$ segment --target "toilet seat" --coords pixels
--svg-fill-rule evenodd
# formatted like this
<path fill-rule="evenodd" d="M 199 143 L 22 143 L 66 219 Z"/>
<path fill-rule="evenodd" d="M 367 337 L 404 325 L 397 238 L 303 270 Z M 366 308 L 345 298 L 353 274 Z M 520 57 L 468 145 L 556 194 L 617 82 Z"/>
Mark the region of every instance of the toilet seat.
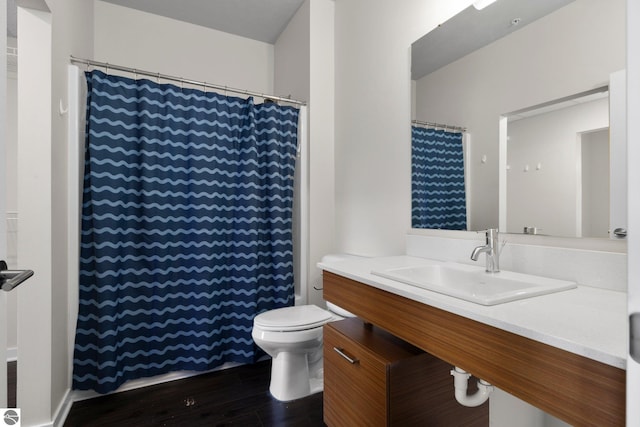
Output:
<path fill-rule="evenodd" d="M 272 310 L 257 315 L 254 320 L 254 325 L 265 331 L 289 332 L 305 330 L 320 327 L 332 319 L 333 315 L 328 311 L 313 305 L 298 306 L 288 307 Z"/>

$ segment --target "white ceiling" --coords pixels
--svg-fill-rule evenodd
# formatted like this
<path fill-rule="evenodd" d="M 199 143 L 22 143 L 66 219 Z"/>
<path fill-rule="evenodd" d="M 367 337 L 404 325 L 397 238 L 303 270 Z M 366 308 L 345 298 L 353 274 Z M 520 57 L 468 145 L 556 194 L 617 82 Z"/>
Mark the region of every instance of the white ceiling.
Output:
<path fill-rule="evenodd" d="M 305 0 L 155 0 L 101 0 L 103 1 L 202 26 L 268 43 L 273 44 L 301 5 Z M 16 0 L 7 0 L 8 15 L 7 32 L 9 37 L 17 37 L 16 24 Z"/>
<path fill-rule="evenodd" d="M 179 20 L 260 41 L 273 44 L 301 5 L 305 0 L 157 0 L 101 0 L 111 3 Z"/>
<path fill-rule="evenodd" d="M 412 45 L 412 72 L 413 80 L 419 78 L 543 16 L 574 0 L 501 0 L 481 11 L 475 10 L 471 5 L 455 17 L 446 22 Z M 304 0 L 106 0 L 102 1 L 147 12 L 272 44 L 276 41 Z M 16 38 L 16 0 L 7 0 L 8 14 L 8 36 Z M 511 25 L 513 18 L 520 18 L 520 25 Z"/>

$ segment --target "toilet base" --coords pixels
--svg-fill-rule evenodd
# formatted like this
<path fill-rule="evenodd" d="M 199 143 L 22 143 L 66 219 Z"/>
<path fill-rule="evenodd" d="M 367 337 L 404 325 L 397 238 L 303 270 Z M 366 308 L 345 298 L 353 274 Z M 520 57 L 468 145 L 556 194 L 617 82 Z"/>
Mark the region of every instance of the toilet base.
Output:
<path fill-rule="evenodd" d="M 323 378 L 310 378 L 310 391 L 309 395 L 315 394 L 323 391 L 324 387 L 324 383 Z"/>
<path fill-rule="evenodd" d="M 271 380 L 269 389 L 272 396 L 279 401 L 289 401 L 298 399 L 323 391 L 323 370 L 315 368 L 315 375 L 318 377 L 310 377 L 308 355 L 304 353 L 296 353 L 282 352 L 272 358 L 271 376 Z"/>

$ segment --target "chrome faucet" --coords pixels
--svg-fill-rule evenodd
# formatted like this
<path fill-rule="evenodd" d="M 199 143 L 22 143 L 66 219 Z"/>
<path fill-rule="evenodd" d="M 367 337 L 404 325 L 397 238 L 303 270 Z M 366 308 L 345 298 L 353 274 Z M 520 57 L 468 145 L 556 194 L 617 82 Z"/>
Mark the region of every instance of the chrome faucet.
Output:
<path fill-rule="evenodd" d="M 473 249 L 471 256 L 472 261 L 477 261 L 480 253 L 486 253 L 486 272 L 491 273 L 496 273 L 500 271 L 499 266 L 499 250 L 498 229 L 486 229 L 486 244 L 483 246 L 479 246 Z"/>

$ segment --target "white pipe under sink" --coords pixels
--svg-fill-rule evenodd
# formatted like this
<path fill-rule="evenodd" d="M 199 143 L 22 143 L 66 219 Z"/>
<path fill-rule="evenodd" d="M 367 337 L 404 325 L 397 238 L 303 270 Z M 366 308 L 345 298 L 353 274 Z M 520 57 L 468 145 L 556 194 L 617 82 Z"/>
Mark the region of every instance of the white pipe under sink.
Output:
<path fill-rule="evenodd" d="M 468 380 L 472 375 L 457 367 L 451 370 L 451 375 L 454 376 L 454 380 L 455 398 L 461 405 L 469 407 L 476 407 L 481 405 L 488 400 L 489 396 L 493 390 L 493 386 L 489 383 L 480 379 L 477 384 L 478 390 L 472 395 L 467 395 Z"/>

